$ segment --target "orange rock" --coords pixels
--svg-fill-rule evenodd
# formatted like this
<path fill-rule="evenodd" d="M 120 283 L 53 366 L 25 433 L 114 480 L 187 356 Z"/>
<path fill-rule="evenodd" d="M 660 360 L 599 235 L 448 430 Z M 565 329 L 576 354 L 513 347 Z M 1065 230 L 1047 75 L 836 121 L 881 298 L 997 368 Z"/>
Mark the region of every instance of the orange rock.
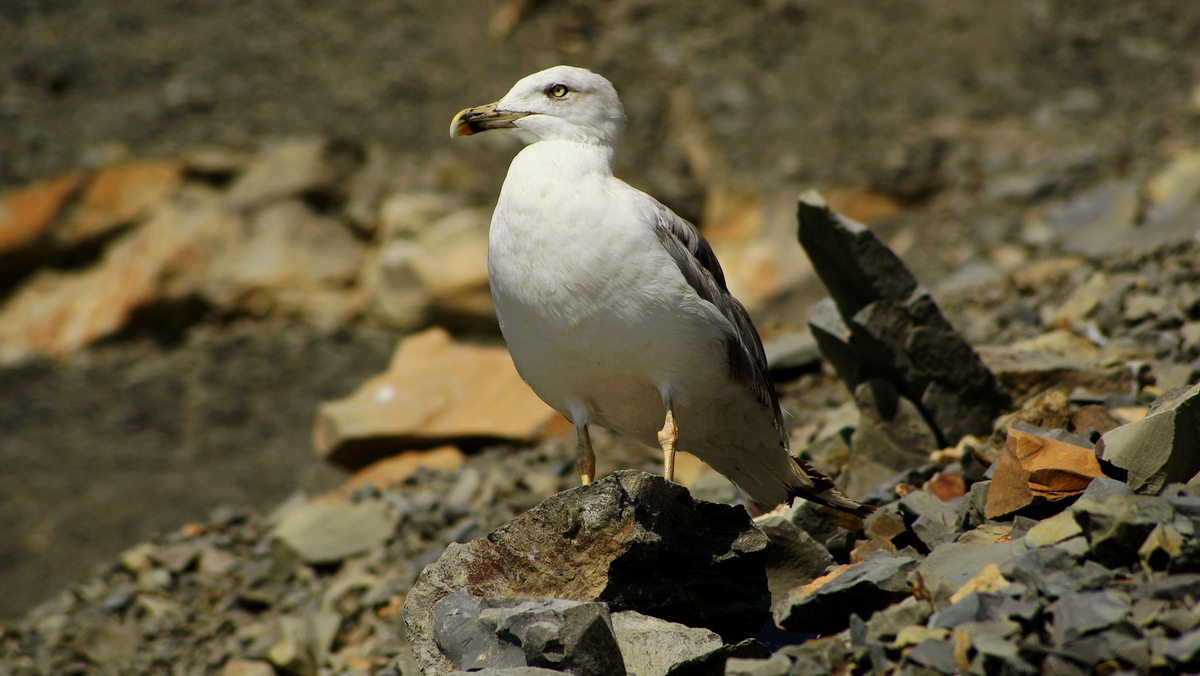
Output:
<path fill-rule="evenodd" d="M 989 519 L 1011 514 L 1029 505 L 1056 501 L 1081 493 L 1094 478 L 1102 475 L 1098 460 L 1092 450 L 1011 428 L 994 473 L 984 513 Z"/>
<path fill-rule="evenodd" d="M 859 541 L 850 553 L 850 559 L 852 563 L 858 563 L 865 560 L 874 553 L 881 551 L 885 551 L 893 553 L 897 551 L 896 546 L 889 540 L 881 538 L 874 538 L 869 540 Z"/>
<path fill-rule="evenodd" d="M 825 193 L 827 204 L 836 211 L 851 219 L 868 226 L 891 218 L 902 213 L 903 209 L 899 202 L 887 195 L 873 191 L 862 186 L 832 189 Z"/>
<path fill-rule="evenodd" d="M 448 444 L 472 444 L 505 439 L 533 441 L 538 438 L 559 415 L 539 400 L 518 375 L 505 348 L 455 343 L 444 329 L 431 329 L 405 338 L 398 347 L 386 372 L 369 379 L 352 396 L 320 405 L 314 432 L 316 452 L 335 463 L 354 468 L 406 448 L 420 448 Z"/>
<path fill-rule="evenodd" d="M 170 198 L 181 185 L 183 166 L 179 161 L 167 161 L 114 167 L 100 171 L 88 183 L 66 222 L 56 235 L 64 244 L 72 245 L 96 236 L 141 217 Z"/>
<path fill-rule="evenodd" d="M 98 263 L 81 272 L 66 273 L 51 271 L 42 272 L 20 287 L 0 310 L 0 363 L 11 362 L 36 354 L 61 356 L 120 329 L 137 308 L 168 293 L 185 294 L 195 292 L 199 285 L 197 276 L 207 269 L 221 242 L 231 239 L 237 222 L 228 214 L 217 209 L 198 208 L 185 211 L 169 206 L 128 236 L 112 244 Z"/>
<path fill-rule="evenodd" d="M 70 174 L 60 177 L 39 181 L 9 192 L 0 198 L 0 253 L 13 250 L 38 237 L 49 228 L 67 200 L 79 185 L 81 177 L 77 174 Z"/>
<path fill-rule="evenodd" d="M 965 480 L 961 476 L 939 472 L 924 485 L 925 490 L 935 495 L 943 501 L 947 502 L 962 496 L 966 494 Z"/>
<path fill-rule="evenodd" d="M 365 485 L 371 485 L 381 489 L 404 481 L 418 469 L 424 467 L 448 472 L 460 469 L 464 460 L 464 454 L 455 446 L 441 446 L 425 451 L 408 451 L 373 462 L 357 472 L 339 489 L 342 494 L 348 494 Z"/>

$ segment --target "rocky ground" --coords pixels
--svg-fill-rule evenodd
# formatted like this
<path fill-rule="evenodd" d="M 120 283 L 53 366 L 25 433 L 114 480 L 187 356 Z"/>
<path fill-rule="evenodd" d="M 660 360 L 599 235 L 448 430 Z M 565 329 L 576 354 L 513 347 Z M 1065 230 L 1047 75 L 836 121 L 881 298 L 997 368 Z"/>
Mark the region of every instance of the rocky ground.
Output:
<path fill-rule="evenodd" d="M 1174 474 L 1160 482 L 1155 465 L 1125 466 L 1138 420 L 1177 421 L 1152 447 L 1172 450 L 1194 420 L 1194 397 L 1147 405 L 1175 387 L 1196 383 L 1200 345 L 1198 16 L 1189 3 L 1135 2 L 1097 9 L 1065 3 L 704 6 L 479 2 L 287 8 L 270 3 L 113 5 L 5 3 L 0 17 L 0 213 L 0 481 L 3 668 L 22 673 L 87 671 L 368 672 L 412 669 L 400 609 L 416 575 L 450 543 L 473 540 L 572 484 L 569 434 L 506 370 L 480 266 L 489 207 L 513 147 L 495 139 L 443 140 L 451 113 L 498 97 L 516 77 L 560 61 L 593 67 L 617 82 L 631 121 L 620 173 L 702 225 L 764 334 L 797 448 L 881 508 L 861 532 L 829 531 L 804 508 L 774 518 L 764 548 L 776 620 L 796 634 L 697 635 L 689 673 L 726 657 L 773 657 L 769 663 L 732 663 L 733 674 L 855 668 L 1009 668 L 1194 670 L 1194 494 L 1186 461 L 1164 461 Z M 856 325 L 855 312 L 827 305 L 804 325 L 830 280 L 796 245 L 796 194 L 815 186 L 839 212 L 870 225 L 928 286 L 950 320 L 1023 411 L 961 438 L 934 423 L 921 385 L 886 367 L 869 379 L 846 378 L 835 336 Z M 614 436 L 599 438 L 602 475 L 622 467 L 656 468 L 655 454 Z M 694 496 L 728 503 L 738 496 L 702 466 L 681 466 L 680 478 Z M 853 573 L 778 570 L 781 537 L 802 559 L 834 566 L 865 559 Z M 633 607 L 611 607 L 608 621 L 627 655 Z M 817 628 L 796 623 L 821 603 L 850 611 Z M 1029 568 L 1087 570 L 1070 581 L 1030 579 Z M 962 584 L 967 546 L 977 589 L 947 603 Z M 782 647 L 802 633 L 835 637 L 804 647 Z M 297 488 L 341 497 L 283 500 Z M 1121 485 L 1143 496 L 1096 501 Z"/>

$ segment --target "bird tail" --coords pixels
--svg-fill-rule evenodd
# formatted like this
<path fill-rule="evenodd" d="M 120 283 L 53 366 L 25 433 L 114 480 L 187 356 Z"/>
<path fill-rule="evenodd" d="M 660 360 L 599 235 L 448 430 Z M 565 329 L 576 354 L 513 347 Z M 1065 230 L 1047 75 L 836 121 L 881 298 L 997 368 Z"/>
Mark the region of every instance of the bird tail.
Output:
<path fill-rule="evenodd" d="M 799 497 L 825 507 L 834 522 L 850 530 L 856 530 L 861 527 L 861 520 L 875 511 L 875 507 L 862 504 L 845 496 L 839 491 L 831 478 L 813 467 L 804 460 L 793 458 L 799 467 L 800 473 L 810 479 L 810 486 L 789 486 L 789 498 Z M 846 519 L 846 524 L 841 523 L 841 519 Z"/>

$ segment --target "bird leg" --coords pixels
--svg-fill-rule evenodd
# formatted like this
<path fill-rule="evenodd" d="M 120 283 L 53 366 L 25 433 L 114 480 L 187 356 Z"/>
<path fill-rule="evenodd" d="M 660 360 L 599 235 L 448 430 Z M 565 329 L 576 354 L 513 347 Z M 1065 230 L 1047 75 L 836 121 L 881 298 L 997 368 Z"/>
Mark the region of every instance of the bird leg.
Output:
<path fill-rule="evenodd" d="M 595 455 L 593 450 L 587 425 L 579 425 L 577 428 L 578 446 L 577 465 L 577 470 L 581 477 L 581 481 L 583 485 L 591 484 L 594 479 L 595 473 Z"/>
<path fill-rule="evenodd" d="M 658 433 L 658 439 L 664 453 L 664 478 L 668 481 L 673 481 L 675 462 L 676 445 L 678 440 L 678 430 L 672 409 L 668 406 L 663 428 Z"/>

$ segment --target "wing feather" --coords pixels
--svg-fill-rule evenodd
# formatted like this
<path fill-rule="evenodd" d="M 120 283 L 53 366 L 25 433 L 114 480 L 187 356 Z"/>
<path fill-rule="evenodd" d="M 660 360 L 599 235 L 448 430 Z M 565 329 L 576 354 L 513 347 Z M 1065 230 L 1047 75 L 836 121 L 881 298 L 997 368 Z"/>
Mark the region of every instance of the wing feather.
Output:
<path fill-rule="evenodd" d="M 770 377 L 765 353 L 759 335 L 746 309 L 728 290 L 723 271 L 710 245 L 697 228 L 657 201 L 652 199 L 654 222 L 659 241 L 678 267 L 685 280 L 699 296 L 717 308 L 727 321 L 725 343 L 731 377 L 745 387 L 761 404 L 772 412 L 775 426 L 785 447 L 787 443 L 781 411 L 773 383 Z"/>

